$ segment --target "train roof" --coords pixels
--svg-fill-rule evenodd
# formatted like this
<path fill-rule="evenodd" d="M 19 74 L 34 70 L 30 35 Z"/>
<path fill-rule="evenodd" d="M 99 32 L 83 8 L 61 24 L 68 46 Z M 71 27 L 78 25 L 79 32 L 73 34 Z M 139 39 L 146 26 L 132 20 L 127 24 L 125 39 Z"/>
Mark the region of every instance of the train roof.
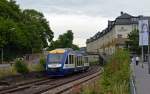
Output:
<path fill-rule="evenodd" d="M 55 49 L 48 52 L 51 54 L 59 54 L 64 53 L 68 51 L 73 51 L 73 49 L 69 48 L 57 48 L 59 49 Z"/>
<path fill-rule="evenodd" d="M 85 52 L 81 51 L 71 51 L 68 53 L 78 55 L 82 55 L 86 56 L 87 54 Z"/>
<path fill-rule="evenodd" d="M 74 51 L 73 49 L 69 48 L 57 48 L 59 49 L 55 49 L 51 51 L 48 52 L 51 54 L 62 54 L 66 52 L 71 53 L 69 54 L 81 55 L 85 55 L 83 56 L 88 55 L 83 51 Z"/>

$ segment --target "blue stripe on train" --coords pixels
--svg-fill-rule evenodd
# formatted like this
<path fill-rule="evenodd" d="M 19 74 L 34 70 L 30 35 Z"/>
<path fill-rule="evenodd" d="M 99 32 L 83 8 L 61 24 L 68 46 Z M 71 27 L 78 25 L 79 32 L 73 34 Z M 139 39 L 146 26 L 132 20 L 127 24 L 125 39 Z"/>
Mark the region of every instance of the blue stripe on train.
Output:
<path fill-rule="evenodd" d="M 74 68 L 68 68 L 66 69 L 60 69 L 57 71 L 47 71 L 47 75 L 50 76 L 63 76 L 74 73 Z"/>

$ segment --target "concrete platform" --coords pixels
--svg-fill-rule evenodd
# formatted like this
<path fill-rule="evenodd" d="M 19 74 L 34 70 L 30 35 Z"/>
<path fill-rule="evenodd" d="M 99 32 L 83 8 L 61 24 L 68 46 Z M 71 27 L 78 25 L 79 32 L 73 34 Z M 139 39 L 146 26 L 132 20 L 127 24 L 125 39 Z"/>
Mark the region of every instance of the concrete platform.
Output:
<path fill-rule="evenodd" d="M 145 67 L 142 68 L 142 64 L 141 63 L 138 65 L 134 65 L 136 64 L 131 63 L 131 68 L 133 72 L 132 75 L 133 75 L 135 80 L 136 94 L 150 94 L 150 74 L 148 72 L 148 64 L 146 61 L 143 65 Z"/>

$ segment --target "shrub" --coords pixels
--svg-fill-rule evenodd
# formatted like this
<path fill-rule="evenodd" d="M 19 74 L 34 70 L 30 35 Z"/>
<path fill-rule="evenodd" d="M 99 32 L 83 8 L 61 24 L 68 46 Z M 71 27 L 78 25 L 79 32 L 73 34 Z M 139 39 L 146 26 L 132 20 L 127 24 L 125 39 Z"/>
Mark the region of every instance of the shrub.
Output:
<path fill-rule="evenodd" d="M 97 61 L 92 61 L 94 62 L 89 62 L 90 66 L 97 65 L 100 63 Z"/>
<path fill-rule="evenodd" d="M 40 58 L 40 60 L 36 68 L 37 68 L 36 71 L 44 71 L 45 69 L 45 65 L 46 63 L 45 58 L 41 57 L 43 58 Z"/>
<path fill-rule="evenodd" d="M 45 58 L 41 57 L 38 63 L 37 64 L 33 64 L 33 63 L 28 65 L 28 66 L 30 70 L 31 71 L 40 72 L 41 71 L 45 71 L 45 65 L 46 63 Z"/>
<path fill-rule="evenodd" d="M 16 71 L 19 73 L 24 74 L 28 73 L 29 71 L 28 67 L 27 66 L 23 61 L 24 60 L 21 60 L 17 59 L 15 63 L 15 67 L 14 65 Z"/>
<path fill-rule="evenodd" d="M 128 52 L 127 52 L 123 50 L 119 50 L 114 54 L 113 54 L 111 59 L 110 60 L 104 68 L 104 73 L 102 74 L 101 83 L 101 89 L 103 94 L 108 94 L 106 93 L 115 94 L 128 94 L 129 92 L 129 84 L 130 72 L 130 68 L 129 66 L 130 60 Z M 119 93 L 116 93 L 117 92 Z"/>
<path fill-rule="evenodd" d="M 82 90 L 81 94 L 129 94 L 130 90 L 129 92 L 129 87 L 130 71 L 130 65 L 129 67 L 130 60 L 129 53 L 127 51 L 123 50 L 119 49 L 121 50 L 118 50 L 117 52 L 113 54 L 111 58 L 104 67 L 104 72 L 100 75 L 99 86 L 97 85 L 95 85 L 99 87 L 95 90 L 95 87 L 93 88 L 90 87 L 82 89 Z M 99 90 L 99 92 L 96 92 L 96 90 Z"/>
<path fill-rule="evenodd" d="M 12 75 L 16 75 L 16 72 L 13 66 L 12 66 L 8 68 L 0 68 L 0 78 L 2 78 Z"/>
<path fill-rule="evenodd" d="M 40 58 L 40 62 L 39 63 L 43 71 L 44 70 L 45 70 L 46 61 L 45 58 Z"/>

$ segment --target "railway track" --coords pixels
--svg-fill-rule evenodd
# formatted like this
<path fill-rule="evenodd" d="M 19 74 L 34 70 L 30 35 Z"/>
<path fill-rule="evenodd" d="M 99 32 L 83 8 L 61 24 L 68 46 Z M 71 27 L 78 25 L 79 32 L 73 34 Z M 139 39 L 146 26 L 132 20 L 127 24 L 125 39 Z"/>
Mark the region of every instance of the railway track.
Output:
<path fill-rule="evenodd" d="M 81 85 L 86 82 L 90 80 L 91 82 L 91 80 L 95 80 L 96 76 L 98 78 L 101 72 L 96 72 L 98 73 L 95 73 L 87 77 L 84 77 L 80 79 L 68 82 L 57 87 L 53 89 L 51 89 L 46 92 L 42 93 L 43 94 L 70 94 L 70 92 L 71 92 L 73 88 L 77 86 L 78 88 L 78 86 L 81 87 L 78 85 Z"/>
<path fill-rule="evenodd" d="M 26 82 L 22 83 L 19 83 L 15 85 L 13 85 L 3 88 L 0 89 L 0 94 L 4 94 L 14 92 L 20 90 L 26 89 L 34 85 L 38 85 L 42 83 L 44 83 L 42 84 L 49 82 L 47 81 L 52 81 L 52 79 L 44 78 L 40 79 L 39 79 Z"/>
<path fill-rule="evenodd" d="M 66 85 L 70 83 L 74 83 L 74 81 L 79 81 L 77 80 L 84 79 L 86 80 L 84 80 L 79 83 L 78 84 L 82 83 L 88 80 L 93 78 L 94 77 L 98 76 L 101 73 L 98 73 L 100 69 L 101 68 L 95 67 L 97 68 L 93 68 L 87 72 L 81 73 L 77 75 L 73 75 L 68 77 L 64 77 L 60 79 L 45 79 L 29 83 L 16 86 L 11 88 L 7 88 L 3 90 L 0 91 L 0 94 L 9 94 L 7 93 L 12 94 L 39 94 L 49 92 L 53 92 L 53 90 L 60 87 L 64 85 Z M 58 91 L 56 90 L 58 92 L 54 92 L 58 94 L 59 94 L 71 88 L 72 86 L 71 84 L 71 86 Z M 96 75 L 91 77 L 89 78 L 87 77 L 91 75 L 92 75 L 94 74 Z M 46 93 L 49 94 L 53 94 L 51 93 Z M 95 74 L 96 72 L 98 74 Z M 84 78 L 88 78 L 88 79 L 86 79 Z"/>

